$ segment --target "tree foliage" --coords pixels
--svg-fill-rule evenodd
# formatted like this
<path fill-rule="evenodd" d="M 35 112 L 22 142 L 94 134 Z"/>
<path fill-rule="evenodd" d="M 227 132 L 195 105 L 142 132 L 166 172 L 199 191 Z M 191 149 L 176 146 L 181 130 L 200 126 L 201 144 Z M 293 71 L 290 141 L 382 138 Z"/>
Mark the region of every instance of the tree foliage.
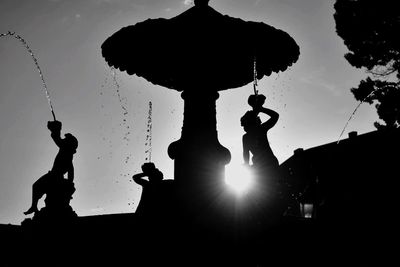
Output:
<path fill-rule="evenodd" d="M 346 59 L 352 66 L 365 69 L 369 75 L 369 77 L 361 81 L 358 87 L 351 90 L 355 98 L 360 101 L 364 101 L 370 104 L 375 104 L 379 118 L 383 120 L 385 124 L 375 122 L 375 128 L 396 127 L 400 127 L 400 40 L 399 36 L 400 32 L 400 9 L 397 9 L 397 0 L 336 0 L 334 18 L 336 22 L 336 29 L 337 33 L 343 40 L 349 51 L 345 56 Z"/>

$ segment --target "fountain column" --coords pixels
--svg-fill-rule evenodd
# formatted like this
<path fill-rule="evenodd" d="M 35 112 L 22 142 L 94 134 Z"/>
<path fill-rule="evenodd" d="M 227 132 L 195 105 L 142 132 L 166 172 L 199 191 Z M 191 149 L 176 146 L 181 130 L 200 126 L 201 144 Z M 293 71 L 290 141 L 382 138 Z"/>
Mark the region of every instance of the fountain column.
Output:
<path fill-rule="evenodd" d="M 179 193 L 180 200 L 185 202 L 189 205 L 200 206 L 210 201 L 220 188 L 224 180 L 225 165 L 229 163 L 231 158 L 229 150 L 220 144 L 218 140 L 216 114 L 216 101 L 220 95 L 215 91 L 194 90 L 182 92 L 182 97 L 184 101 L 184 117 L 181 138 L 170 145 L 168 151 L 170 158 L 174 160 L 174 177 Z"/>

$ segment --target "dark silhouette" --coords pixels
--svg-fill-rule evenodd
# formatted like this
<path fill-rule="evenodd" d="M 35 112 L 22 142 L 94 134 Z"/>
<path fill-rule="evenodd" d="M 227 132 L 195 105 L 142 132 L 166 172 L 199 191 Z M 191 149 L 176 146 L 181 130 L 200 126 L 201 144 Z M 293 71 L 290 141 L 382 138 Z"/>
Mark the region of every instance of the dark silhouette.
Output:
<path fill-rule="evenodd" d="M 397 182 L 399 176 L 398 157 L 394 156 L 400 151 L 400 128 L 380 130 L 361 134 L 354 132 L 349 132 L 349 138 L 343 140 L 339 143 L 333 142 L 306 149 L 296 149 L 294 155 L 281 164 L 280 168 L 283 178 L 296 190 L 292 190 L 299 202 L 291 209 L 298 209 L 296 217 L 300 215 L 301 204 L 308 203 L 313 205 L 313 211 L 312 218 L 302 220 L 314 226 L 301 241 L 303 248 L 312 248 L 314 255 L 330 254 L 346 260 L 350 259 L 356 261 L 355 265 L 359 265 L 359 260 L 368 264 L 372 258 L 385 260 L 389 260 L 390 256 L 386 256 L 386 252 L 391 250 L 391 243 L 386 239 L 399 229 L 396 222 L 398 206 L 398 189 Z"/>
<path fill-rule="evenodd" d="M 141 168 L 143 172 L 133 175 L 133 180 L 138 184 L 142 186 L 142 193 L 141 198 L 135 213 L 139 216 L 148 221 L 160 219 L 168 213 L 172 213 L 173 203 L 174 198 L 173 181 L 171 180 L 164 180 L 163 173 L 159 169 L 155 167 L 154 163 L 150 162 L 143 164 Z M 148 179 L 144 179 L 145 176 Z"/>
<path fill-rule="evenodd" d="M 102 45 L 102 55 L 110 66 L 144 78 L 154 84 L 179 91 L 209 93 L 235 88 L 239 88 L 253 81 L 253 66 L 255 57 L 257 61 L 257 79 L 268 76 L 273 72 L 284 71 L 298 60 L 300 52 L 298 46 L 291 36 L 283 31 L 261 22 L 247 21 L 221 14 L 208 5 L 209 0 L 195 0 L 195 6 L 180 14 L 170 19 L 161 18 L 150 19 L 122 28 L 107 39 Z M 248 36 L 257 36 L 256 40 L 250 42 Z M 183 43 L 191 44 L 186 47 L 182 47 Z"/>
<path fill-rule="evenodd" d="M 208 6 L 209 0 L 194 0 L 194 4 L 197 6 L 201 7 L 206 6 Z"/>
<path fill-rule="evenodd" d="M 45 201 L 46 205 L 46 208 L 54 209 L 68 207 L 71 198 L 75 190 L 73 182 L 74 178 L 73 156 L 76 152 L 78 145 L 77 139 L 70 133 L 65 134 L 65 138 L 61 139 L 61 130 L 62 124 L 58 121 L 49 121 L 47 125 L 48 128 L 51 132 L 51 136 L 55 143 L 59 147 L 59 151 L 56 155 L 52 169 L 46 174 L 39 178 L 32 186 L 32 202 L 31 206 L 24 214 L 26 215 L 38 212 L 37 203 L 44 194 L 48 194 Z M 67 179 L 63 178 L 66 173 L 67 175 Z"/>
<path fill-rule="evenodd" d="M 254 60 L 257 59 L 257 80 L 274 72 L 284 71 L 297 61 L 300 53 L 298 45 L 289 34 L 264 23 L 247 21 L 221 14 L 208 5 L 209 0 L 196 0 L 193 7 L 175 17 L 168 19 L 161 18 L 148 20 L 122 28 L 107 39 L 102 45 L 102 55 L 110 66 L 144 78 L 154 84 L 181 92 L 184 103 L 184 116 L 181 137 L 167 148 L 169 157 L 174 160 L 174 179 L 179 205 L 186 211 L 179 212 L 200 221 L 205 220 L 205 224 L 218 220 L 228 212 L 226 208 L 216 205 L 214 199 L 225 194 L 226 188 L 224 181 L 225 165 L 229 163 L 231 158 L 230 152 L 218 140 L 216 113 L 216 102 L 219 97 L 219 91 L 242 87 L 254 80 Z M 257 42 L 248 42 L 248 36 L 257 36 Z M 182 43 L 190 43 L 190 46 L 182 47 Z M 225 202 L 219 200 L 218 204 Z"/>
<path fill-rule="evenodd" d="M 269 130 L 276 125 L 279 118 L 279 114 L 271 109 L 263 107 L 266 99 L 265 95 L 251 95 L 248 99 L 248 103 L 253 109 L 245 113 L 241 120 L 241 124 L 246 132 L 243 136 L 243 159 L 245 164 L 249 166 L 251 153 L 252 157 L 252 166 L 255 182 L 255 188 L 251 198 L 255 199 L 254 203 L 258 203 L 254 209 L 253 213 L 257 214 L 258 220 L 262 220 L 263 228 L 270 224 L 276 224 L 286 209 L 287 193 L 280 178 L 279 171 L 279 163 L 270 146 L 267 135 Z M 270 118 L 263 123 L 258 115 L 261 113 L 268 115 Z"/>
<path fill-rule="evenodd" d="M 375 104 L 379 118 L 385 123 L 375 122 L 374 126 L 378 129 L 385 127 L 400 127 L 400 60 L 399 56 L 400 50 L 398 35 L 400 31 L 400 26 L 399 13 L 396 1 L 387 1 L 378 5 L 373 1 L 351 0 L 337 0 L 334 6 L 335 10 L 334 18 L 336 23 L 336 29 L 337 33 L 344 41 L 344 43 L 350 51 L 344 56 L 352 66 L 365 69 L 367 73 L 372 75 L 361 81 L 358 87 L 350 89 L 356 100 L 366 102 L 370 104 Z"/>
<path fill-rule="evenodd" d="M 136 213 L 142 215 L 150 212 L 155 213 L 159 211 L 160 203 L 156 200 L 159 200 L 161 192 L 161 183 L 164 179 L 163 174 L 160 170 L 155 167 L 154 163 L 148 162 L 150 163 L 144 163 L 141 168 L 143 172 L 136 174 L 132 177 L 134 181 L 138 184 L 142 186 L 142 194 L 140 202 L 137 208 Z M 142 178 L 147 176 L 148 180 Z"/>
<path fill-rule="evenodd" d="M 272 150 L 269 144 L 267 134 L 270 129 L 275 126 L 279 118 L 279 114 L 273 110 L 263 107 L 266 97 L 263 95 L 251 95 L 248 100 L 249 105 L 254 109 L 252 111 L 248 111 L 241 119 L 241 124 L 246 133 L 243 136 L 243 155 L 244 163 L 248 165 L 250 157 L 250 151 L 252 155 L 252 161 L 255 168 L 260 169 L 278 168 L 279 163 Z M 259 113 L 263 113 L 271 117 L 268 120 L 262 123 L 259 117 Z"/>
<path fill-rule="evenodd" d="M 281 206 L 276 187 L 270 186 L 279 176 L 271 173 L 278 163 L 269 146 L 267 132 L 260 130 L 259 138 L 247 138 L 248 163 L 252 152 L 254 164 L 268 194 L 263 198 L 249 203 L 259 205 L 254 212 L 239 200 L 223 194 L 221 178 L 231 153 L 218 142 L 216 114 L 218 91 L 237 87 L 253 81 L 253 63 L 256 56 L 258 78 L 283 70 L 296 61 L 299 53 L 297 45 L 287 34 L 261 23 L 251 23 L 221 15 L 206 4 L 207 0 L 195 0 L 195 7 L 172 19 L 150 20 L 122 29 L 103 44 L 103 54 L 110 65 L 142 77 L 156 84 L 180 91 L 185 102 L 182 134 L 179 140 L 171 144 L 168 153 L 175 162 L 174 180 L 164 180 L 161 172 L 151 163 L 143 164 L 141 173 L 134 176 L 134 180 L 143 187 L 143 194 L 136 213 L 92 216 L 78 218 L 72 227 L 56 227 L 45 233 L 35 230 L 29 233 L 29 224 L 22 224 L 23 237 L 33 233 L 32 237 L 21 241 L 27 252 L 20 258 L 21 250 L 12 260 L 22 260 L 25 265 L 39 266 L 61 264 L 68 266 L 80 265 L 99 266 L 121 266 L 130 260 L 150 266 L 264 266 L 305 264 L 323 266 L 327 259 L 337 258 L 341 262 L 348 262 L 348 258 L 361 243 L 368 244 L 361 247 L 367 249 L 372 232 L 383 216 L 378 216 L 361 231 L 356 230 L 386 203 L 390 205 L 384 216 L 396 211 L 395 194 L 386 194 L 388 189 L 393 189 L 397 170 L 396 157 L 388 156 L 387 149 L 392 153 L 398 151 L 398 130 L 389 136 L 378 135 L 378 139 L 387 143 L 368 138 L 354 147 L 345 145 L 353 141 L 330 144 L 338 150 L 334 154 L 330 148 L 314 155 L 314 149 L 298 153 L 284 166 L 289 179 L 298 177 L 318 181 L 314 188 L 323 193 L 327 186 L 332 196 L 322 198 L 309 187 L 311 198 L 303 200 L 320 202 L 316 213 L 318 221 L 284 217 L 280 225 L 267 224 L 269 220 L 278 218 L 279 212 L 269 212 Z M 249 97 L 249 104 L 254 108 L 248 115 L 256 125 L 269 124 L 269 129 L 276 123 L 277 117 L 270 109 L 262 108 L 265 99 L 262 95 Z M 56 199 L 65 188 L 48 185 L 46 207 L 59 209 Z M 357 200 L 348 206 L 348 200 L 353 200 L 347 189 L 361 189 L 358 195 L 366 200 Z M 313 163 L 296 168 L 298 156 L 308 161 L 312 158 Z M 257 116 L 264 112 L 272 118 L 263 124 Z M 369 161 L 353 163 L 359 152 Z M 66 168 L 53 180 L 69 183 L 68 179 L 62 179 Z M 177 218 L 170 208 L 179 205 L 178 213 L 184 210 Z M 249 42 L 247 36 L 260 36 L 256 43 Z M 392 235 L 378 229 L 379 235 L 386 238 Z M 349 225 L 347 216 L 359 218 Z M 368 251 L 364 250 L 360 257 L 352 257 L 358 262 Z M 345 219 L 340 214 L 342 206 L 346 207 Z M 367 187 L 359 187 L 366 181 L 365 176 L 369 174 Z M 393 196 L 393 199 L 373 199 L 387 196 Z M 191 43 L 187 48 L 182 48 L 181 43 Z M 348 167 L 353 167 L 348 175 L 344 175 Z M 306 166 L 306 171 L 296 171 Z M 349 252 L 343 252 L 343 244 Z M 174 202 L 175 190 L 178 201 Z M 354 213 L 362 205 L 362 210 Z M 386 244 L 381 239 L 379 245 Z M 259 139 L 261 145 L 254 143 Z M 56 262 L 49 256 L 55 256 Z M 374 195 L 376 189 L 381 191 Z"/>

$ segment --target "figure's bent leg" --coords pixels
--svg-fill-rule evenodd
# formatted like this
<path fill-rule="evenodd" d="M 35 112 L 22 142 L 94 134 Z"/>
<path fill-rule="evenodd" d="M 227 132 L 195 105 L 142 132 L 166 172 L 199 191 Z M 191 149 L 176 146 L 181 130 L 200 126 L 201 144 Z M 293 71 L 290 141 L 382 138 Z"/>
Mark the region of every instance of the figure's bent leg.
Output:
<path fill-rule="evenodd" d="M 28 215 L 37 212 L 38 210 L 37 206 L 40 199 L 46 192 L 47 184 L 50 177 L 49 173 L 40 178 L 33 184 L 32 189 L 32 202 L 31 207 L 23 214 Z"/>

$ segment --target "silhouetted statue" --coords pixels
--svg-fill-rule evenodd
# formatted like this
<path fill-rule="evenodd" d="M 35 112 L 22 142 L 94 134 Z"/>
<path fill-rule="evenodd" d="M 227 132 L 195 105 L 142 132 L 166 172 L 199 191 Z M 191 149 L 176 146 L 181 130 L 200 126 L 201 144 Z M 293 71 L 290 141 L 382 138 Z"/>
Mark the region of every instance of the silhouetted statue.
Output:
<path fill-rule="evenodd" d="M 286 193 L 283 186 L 283 181 L 281 181 L 279 173 L 279 163 L 270 146 L 267 135 L 268 131 L 275 126 L 279 118 L 279 114 L 273 110 L 263 107 L 266 97 L 263 95 L 251 95 L 248 100 L 248 104 L 252 107 L 252 111 L 247 111 L 241 119 L 241 124 L 246 132 L 243 136 L 243 157 L 245 165 L 249 165 L 251 153 L 252 157 L 252 169 L 255 174 L 256 184 L 256 192 L 253 197 L 258 198 L 259 207 L 256 208 L 261 212 L 262 216 L 268 217 L 267 219 L 272 221 L 283 213 L 285 208 L 285 199 Z M 263 113 L 271 117 L 267 121 L 262 122 L 258 115 Z"/>
<path fill-rule="evenodd" d="M 277 112 L 262 106 L 266 99 L 264 95 L 251 95 L 248 100 L 249 105 L 254 109 L 247 112 L 241 119 L 241 124 L 246 132 L 243 136 L 243 155 L 244 163 L 248 165 L 251 153 L 253 157 L 252 158 L 253 166 L 258 169 L 278 168 L 279 163 L 272 150 L 269 144 L 267 136 L 268 131 L 277 123 L 279 116 Z M 270 119 L 263 123 L 258 116 L 259 112 L 269 115 Z"/>
<path fill-rule="evenodd" d="M 74 180 L 74 175 L 73 156 L 76 152 L 78 145 L 77 139 L 70 133 L 65 134 L 65 138 L 61 139 L 61 129 L 62 125 L 60 121 L 49 121 L 47 127 L 51 132 L 51 136 L 55 143 L 59 147 L 59 151 L 56 155 L 52 169 L 46 174 L 39 178 L 32 186 L 32 202 L 31 206 L 24 214 L 26 215 L 34 213 L 36 218 L 38 211 L 37 205 L 39 200 L 46 194 L 45 202 L 46 206 L 44 210 L 53 212 L 63 212 L 64 209 L 68 209 L 68 211 L 74 213 L 69 205 L 70 199 L 72 199 L 72 195 L 75 191 L 73 180 Z M 67 179 L 64 178 L 64 174 L 67 174 Z"/>
<path fill-rule="evenodd" d="M 166 188 L 173 185 L 173 180 L 164 180 L 163 173 L 159 169 L 155 167 L 154 163 L 149 162 L 145 163 L 141 166 L 143 172 L 133 175 L 133 180 L 138 184 L 142 186 L 142 193 L 140 201 L 135 213 L 148 219 L 156 217 L 160 217 L 166 214 L 171 208 L 169 206 L 172 200 L 173 194 L 173 188 Z M 145 176 L 149 179 L 144 179 Z"/>

